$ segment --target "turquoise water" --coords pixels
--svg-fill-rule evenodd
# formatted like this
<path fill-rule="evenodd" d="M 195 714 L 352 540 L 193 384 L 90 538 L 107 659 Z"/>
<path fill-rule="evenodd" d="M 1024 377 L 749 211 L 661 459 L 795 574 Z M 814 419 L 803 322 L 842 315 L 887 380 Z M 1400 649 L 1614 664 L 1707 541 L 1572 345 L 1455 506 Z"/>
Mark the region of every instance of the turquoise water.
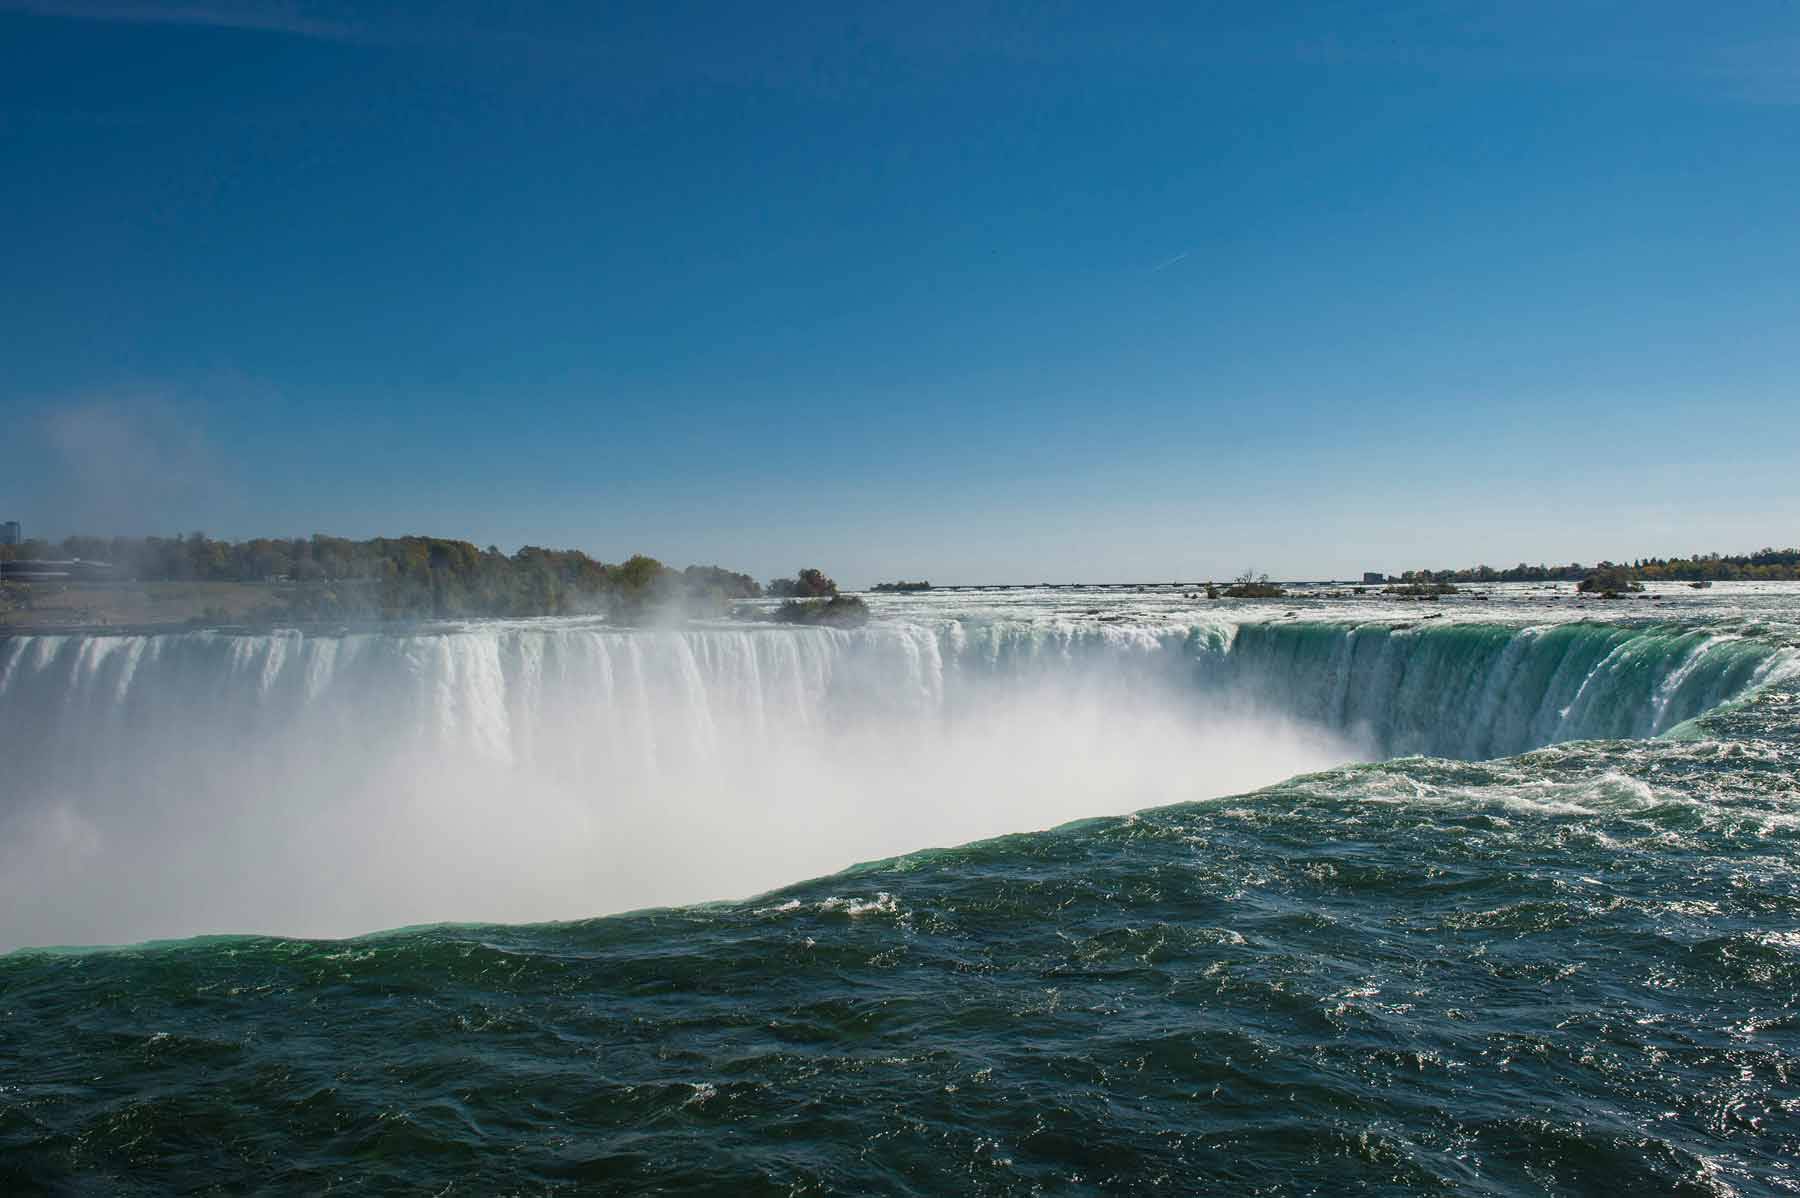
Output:
<path fill-rule="evenodd" d="M 84 736 L 167 784 L 165 719 L 212 719 L 263 756 L 264 800 L 285 810 L 306 794 L 287 772 L 295 741 L 339 727 L 337 751 L 366 767 L 372 744 L 439 711 L 423 745 L 532 780 L 582 774 L 646 737 L 682 760 L 761 769 L 874 726 L 944 749 L 978 778 L 951 806 L 981 806 L 1009 774 L 945 731 L 973 725 L 1013 755 L 1020 715 L 1207 713 L 1190 728 L 1214 752 L 1270 726 L 1335 738 L 1258 740 L 1276 769 L 1295 744 L 1397 760 L 1327 766 L 1256 789 L 889 858 L 741 900 L 558 923 L 442 924 L 345 940 L 223 936 L 100 951 L 21 951 L 0 958 L 0 1190 L 10 1193 L 990 1193 L 1793 1194 L 1800 1186 L 1800 696 L 1788 597 L 1651 614 L 1560 619 L 1492 607 L 1426 622 L 1424 608 L 1380 621 L 1276 613 L 1239 623 L 1160 618 L 1152 602 L 1120 597 L 1114 627 L 1065 620 L 1049 601 L 1022 615 L 892 600 L 869 635 L 773 640 L 733 627 L 684 633 L 685 655 L 597 628 L 474 627 L 418 643 L 323 648 L 327 638 L 269 642 L 206 636 L 144 648 L 121 686 L 126 646 L 0 645 L 0 714 L 36 719 L 25 800 L 66 793 L 91 859 L 130 870 L 112 829 L 198 837 L 219 808 L 186 809 L 148 826 L 107 762 L 56 772 L 54 747 Z M 92 927 L 235 920 L 226 906 L 145 891 L 146 916 Z M 694 669 L 626 715 L 637 686 L 618 653 L 637 654 L 645 687 L 685 660 Z M 570 732 L 558 713 L 603 675 L 615 689 Z M 257 890 L 222 873 L 208 880 L 235 905 Z M 12 908 L 16 940 L 58 922 Z M 1192 788 L 1158 756 L 1149 788 Z M 673 766 L 649 759 L 628 775 L 647 787 Z M 881 786 L 887 763 L 833 781 Z M 389 780 L 334 799 L 381 803 Z M 1016 762 L 1037 785 L 1056 772 Z"/>

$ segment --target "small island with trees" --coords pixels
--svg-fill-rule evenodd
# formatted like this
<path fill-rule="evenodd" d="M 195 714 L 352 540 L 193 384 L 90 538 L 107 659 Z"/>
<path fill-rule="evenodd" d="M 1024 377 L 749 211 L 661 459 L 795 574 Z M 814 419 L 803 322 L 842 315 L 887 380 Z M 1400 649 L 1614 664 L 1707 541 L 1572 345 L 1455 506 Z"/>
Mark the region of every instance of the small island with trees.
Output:
<path fill-rule="evenodd" d="M 1626 593 L 1644 591 L 1644 586 L 1635 579 L 1631 568 L 1610 563 L 1603 563 L 1585 577 L 1577 586 L 1578 592 L 1599 594 L 1607 598 L 1617 598 Z"/>
<path fill-rule="evenodd" d="M 1382 593 L 1405 598 L 1416 598 L 1430 600 L 1435 600 L 1444 595 L 1458 593 L 1459 589 L 1453 582 L 1412 581 L 1388 586 L 1383 589 Z"/>
<path fill-rule="evenodd" d="M 1278 584 L 1271 582 L 1268 574 L 1246 569 L 1232 584 L 1223 591 L 1224 596 L 1229 598 L 1250 599 L 1280 598 L 1286 595 L 1286 590 Z M 1219 591 L 1209 583 L 1207 588 L 1209 597 L 1216 598 Z"/>
<path fill-rule="evenodd" d="M 928 581 L 896 581 L 876 583 L 870 590 L 875 593 L 912 593 L 929 591 L 933 589 L 932 584 Z"/>
<path fill-rule="evenodd" d="M 765 591 L 771 596 L 785 597 L 786 601 L 768 613 L 767 618 L 779 623 L 838 627 L 843 628 L 860 626 L 869 620 L 867 604 L 858 596 L 840 594 L 836 582 L 815 567 L 799 570 L 795 578 L 771 581 Z M 753 618 L 759 613 L 747 608 L 740 608 L 737 614 Z"/>

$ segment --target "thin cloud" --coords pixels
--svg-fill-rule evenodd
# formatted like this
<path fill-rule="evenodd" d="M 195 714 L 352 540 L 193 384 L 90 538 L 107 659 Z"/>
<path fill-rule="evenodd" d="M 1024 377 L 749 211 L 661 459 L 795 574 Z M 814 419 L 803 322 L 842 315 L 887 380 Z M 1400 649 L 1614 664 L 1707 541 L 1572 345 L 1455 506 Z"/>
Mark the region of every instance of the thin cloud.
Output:
<path fill-rule="evenodd" d="M 95 23 L 239 31 L 359 45 L 426 49 L 432 51 L 474 49 L 580 64 L 587 68 L 630 60 L 630 50 L 621 50 L 609 36 L 582 38 L 474 25 L 454 14 L 434 14 L 428 19 L 408 19 L 391 12 L 368 16 L 346 4 L 296 3 L 285 0 L 248 0 L 241 4 L 175 3 L 123 3 L 118 0 L 0 0 L 0 14 L 22 14 Z"/>
<path fill-rule="evenodd" d="M 1727 46 L 1713 52 L 1702 71 L 1706 78 L 1731 89 L 1736 97 L 1752 103 L 1783 105 L 1800 104 L 1800 36 Z"/>
<path fill-rule="evenodd" d="M 265 32 L 332 40 L 353 40 L 362 36 L 362 28 L 351 24 L 308 16 L 298 5 L 286 3 L 246 3 L 223 6 L 199 4 L 131 4 L 94 0 L 0 0 L 0 13 L 12 13 L 104 23 L 190 26 Z"/>
<path fill-rule="evenodd" d="M 221 514 L 237 512 L 244 499 L 235 464 L 218 452 L 206 433 L 203 407 L 151 393 L 58 402 L 41 411 L 35 430 L 46 453 L 43 504 L 64 531 L 103 535 L 117 533 L 164 533 L 214 524 Z"/>
<path fill-rule="evenodd" d="M 1189 257 L 1192 251 L 1184 251 L 1152 267 L 1149 273 L 1156 273 L 1173 266 Z"/>
<path fill-rule="evenodd" d="M 1498 10 L 1484 23 L 1427 19 L 1292 32 L 1206 26 L 1173 36 L 1140 20 L 1122 19 L 1072 29 L 953 7 L 940 19 L 867 23 L 860 18 L 819 22 L 815 41 L 778 38 L 712 47 L 697 43 L 663 67 L 672 75 L 838 91 L 859 82 L 881 56 L 866 53 L 872 46 L 891 53 L 896 69 L 980 70 L 991 59 L 1044 66 L 1079 65 L 1139 70 L 1282 63 L 1333 69 L 1404 70 L 1492 79 L 1513 76 L 1631 82 L 1690 89 L 1741 102 L 1782 105 L 1800 102 L 1800 49 L 1791 20 L 1727 40 L 1705 36 L 1627 35 L 1611 20 L 1582 20 L 1557 6 L 1528 4 Z M 543 62 L 581 64 L 584 69 L 655 62 L 660 52 L 601 17 L 569 27 L 497 26 L 450 5 L 407 16 L 337 0 L 143 0 L 0 0 L 0 12 L 106 23 L 238 30 L 359 44 L 482 49 Z"/>

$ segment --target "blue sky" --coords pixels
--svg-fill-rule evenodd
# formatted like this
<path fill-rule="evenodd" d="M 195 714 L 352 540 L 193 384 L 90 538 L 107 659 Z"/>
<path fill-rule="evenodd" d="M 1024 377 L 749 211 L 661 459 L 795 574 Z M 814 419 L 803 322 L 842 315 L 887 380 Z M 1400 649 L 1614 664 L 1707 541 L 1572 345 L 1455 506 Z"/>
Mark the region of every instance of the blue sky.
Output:
<path fill-rule="evenodd" d="M 9 446 L 0 511 L 38 533 L 204 531 L 224 536 L 417 532 L 725 564 L 765 576 L 815 562 L 852 584 L 899 576 L 963 582 L 1221 577 L 1251 566 L 1284 576 L 1754 547 L 1800 539 L 1800 9 L 1790 4 L 1508 4 L 924 5 L 417 5 L 0 0 L 0 409 Z"/>

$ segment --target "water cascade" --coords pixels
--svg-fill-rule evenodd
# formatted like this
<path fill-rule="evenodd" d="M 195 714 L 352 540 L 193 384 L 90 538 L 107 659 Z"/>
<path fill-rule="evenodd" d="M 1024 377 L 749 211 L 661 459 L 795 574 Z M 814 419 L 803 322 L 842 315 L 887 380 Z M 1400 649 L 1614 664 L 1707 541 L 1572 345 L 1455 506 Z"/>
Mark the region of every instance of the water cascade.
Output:
<path fill-rule="evenodd" d="M 1795 651 L 1748 634 L 1675 626 L 1365 625 L 1310 623 L 1142 627 L 947 622 L 881 623 L 856 631 L 725 626 L 631 633 L 587 623 L 489 624 L 414 633 L 92 636 L 0 638 L 0 724 L 7 742 L 0 806 L 0 944 L 129 939 L 227 928 L 338 935 L 429 918 L 537 919 L 748 893 L 861 859 L 1100 814 L 1235 793 L 1338 762 L 1415 753 L 1480 760 L 1576 738 L 1655 736 L 1794 667 Z"/>

